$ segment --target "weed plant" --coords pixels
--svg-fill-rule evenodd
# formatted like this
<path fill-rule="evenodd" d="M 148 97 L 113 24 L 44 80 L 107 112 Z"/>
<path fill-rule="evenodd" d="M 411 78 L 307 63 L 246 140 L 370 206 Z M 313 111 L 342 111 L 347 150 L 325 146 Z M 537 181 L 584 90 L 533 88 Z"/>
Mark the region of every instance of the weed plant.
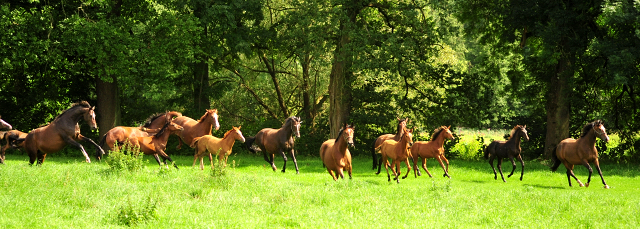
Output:
<path fill-rule="evenodd" d="M 116 216 L 116 220 L 118 224 L 128 226 L 134 226 L 156 218 L 157 218 L 156 205 L 156 201 L 149 197 L 142 203 L 138 203 L 134 202 L 129 199 L 125 205 L 119 208 Z"/>
<path fill-rule="evenodd" d="M 126 142 L 120 147 L 116 144 L 114 147 L 115 151 L 111 151 L 105 159 L 105 163 L 108 165 L 110 170 L 118 172 L 121 171 L 125 171 L 134 172 L 142 170 L 144 168 L 143 153 L 141 153 L 138 147 L 131 145 L 128 141 L 124 141 Z"/>

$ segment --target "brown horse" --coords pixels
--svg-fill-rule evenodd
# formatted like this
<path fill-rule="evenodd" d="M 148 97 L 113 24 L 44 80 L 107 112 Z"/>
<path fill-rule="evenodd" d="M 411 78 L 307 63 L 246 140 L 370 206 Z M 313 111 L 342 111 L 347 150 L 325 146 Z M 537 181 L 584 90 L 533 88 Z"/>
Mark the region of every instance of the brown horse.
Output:
<path fill-rule="evenodd" d="M 577 140 L 572 138 L 568 138 L 560 142 L 552 155 L 553 156 L 554 164 L 551 169 L 552 171 L 556 171 L 561 163 L 565 166 L 567 170 L 566 172 L 569 184 L 571 187 L 571 176 L 579 183 L 580 187 L 587 186 L 588 188 L 593 170 L 589 163 L 594 163 L 597 170 L 602 180 L 605 189 L 609 188 L 604 179 L 599 164 L 597 149 L 595 147 L 596 137 L 606 142 L 610 141 L 605 129 L 601 120 L 597 120 L 588 124 L 583 127 L 581 136 Z M 578 179 L 573 172 L 574 165 L 578 165 L 580 164 L 584 165 L 589 171 L 588 181 L 585 185 Z"/>
<path fill-rule="evenodd" d="M 10 148 L 13 149 L 20 149 L 24 148 L 24 140 L 28 134 L 17 130 L 12 130 L 4 132 L 0 132 L 0 141 L 2 141 L 6 142 L 6 145 L 2 146 L 0 154 L 0 164 L 4 164 L 6 150 Z M 19 140 L 19 139 L 23 139 L 23 140 Z"/>
<path fill-rule="evenodd" d="M 395 177 L 394 179 L 399 183 L 398 177 L 401 173 L 400 168 L 400 164 L 403 160 L 406 164 L 408 169 L 406 175 L 401 178 L 405 179 L 411 170 L 411 167 L 408 158 L 412 155 L 410 150 L 413 144 L 412 135 L 414 129 L 408 130 L 403 127 L 403 133 L 401 136 L 400 141 L 391 140 L 387 140 L 383 142 L 380 146 L 375 149 L 382 154 L 382 158 L 381 162 L 385 162 L 385 168 L 387 171 L 388 177 L 388 181 L 390 181 L 389 167 L 390 165 Z M 388 162 L 388 159 L 392 159 L 393 165 Z"/>
<path fill-rule="evenodd" d="M 145 123 L 145 124 L 139 127 L 133 127 L 119 126 L 115 127 L 110 130 L 101 138 L 100 145 L 104 148 L 108 148 L 109 150 L 113 150 L 114 144 L 117 143 L 121 144 L 128 139 L 134 139 L 138 137 L 146 137 L 154 134 L 167 123 L 172 121 L 174 118 L 183 116 L 180 112 L 173 111 L 168 112 L 155 114 L 149 117 Z"/>
<path fill-rule="evenodd" d="M 427 158 L 435 158 L 439 162 L 442 167 L 444 171 L 443 177 L 450 177 L 448 173 L 449 162 L 444 155 L 444 146 L 445 139 L 451 140 L 454 139 L 449 127 L 442 126 L 436 129 L 429 142 L 423 141 L 415 141 L 411 149 L 411 153 L 413 158 L 414 172 L 414 177 L 421 176 L 420 170 L 417 165 L 418 158 L 422 158 L 422 167 L 431 178 L 432 176 L 426 166 Z M 446 169 L 442 161 L 443 159 L 446 163 Z"/>
<path fill-rule="evenodd" d="M 253 146 L 254 142 L 263 153 L 265 161 L 269 162 L 271 165 L 273 170 L 276 172 L 277 168 L 274 163 L 274 154 L 278 154 L 283 157 L 284 161 L 282 172 L 285 172 L 287 160 L 285 151 L 290 151 L 293 159 L 297 174 L 299 174 L 299 170 L 294 152 L 294 147 L 295 141 L 294 136 L 300 138 L 300 125 L 302 122 L 299 117 L 292 116 L 286 119 L 284 125 L 279 129 L 265 128 L 261 130 L 253 137 L 248 137 L 245 144 L 250 151 L 255 153 L 257 150 Z M 267 155 L 270 154 L 270 157 Z"/>
<path fill-rule="evenodd" d="M 522 126 L 521 125 L 517 125 L 511 130 L 509 139 L 506 141 L 500 141 L 496 140 L 490 143 L 484 150 L 484 158 L 489 159 L 489 163 L 493 169 L 494 175 L 494 179 L 497 180 L 497 174 L 493 165 L 493 162 L 496 157 L 498 158 L 497 166 L 502 178 L 503 182 L 506 182 L 502 170 L 501 165 L 503 158 L 509 158 L 512 164 L 513 168 L 511 172 L 508 177 L 512 176 L 516 168 L 516 165 L 514 161 L 514 157 L 520 161 L 522 168 L 520 180 L 522 181 L 523 177 L 524 169 L 524 163 L 521 156 L 520 139 L 523 136 L 527 142 L 529 139 L 526 129 L 526 125 Z"/>
<path fill-rule="evenodd" d="M 10 130 L 12 129 L 12 126 L 8 123 L 5 121 L 1 119 L 1 115 L 0 117 L 0 130 L 5 130 L 3 129 Z"/>
<path fill-rule="evenodd" d="M 320 156 L 323 163 L 334 180 L 338 180 L 335 174 L 334 176 L 334 171 L 340 178 L 344 179 L 344 175 L 343 170 L 347 170 L 347 171 L 351 180 L 352 176 L 351 155 L 347 147 L 354 147 L 353 137 L 354 133 L 354 128 L 353 124 L 349 125 L 345 123 L 343 127 L 340 131 L 336 139 L 329 139 L 322 144 L 320 150 Z"/>
<path fill-rule="evenodd" d="M 182 127 L 176 124 L 171 122 L 167 122 L 158 132 L 156 135 L 144 137 L 137 137 L 133 139 L 130 139 L 130 143 L 134 146 L 140 148 L 138 149 L 146 155 L 153 155 L 157 162 L 162 168 L 162 163 L 166 163 L 167 158 L 172 164 L 173 162 L 169 155 L 165 153 L 167 141 L 171 133 L 182 131 L 183 129 Z M 163 162 L 160 161 L 158 154 L 163 158 Z M 178 169 L 177 165 L 173 164 L 175 168 Z"/>
<path fill-rule="evenodd" d="M 74 104 L 68 109 L 64 111 L 59 115 L 48 125 L 30 131 L 26 137 L 24 144 L 30 159 L 29 163 L 32 165 L 37 159 L 40 166 L 43 163 L 47 154 L 58 152 L 68 144 L 76 147 L 80 149 L 85 157 L 86 162 L 90 163 L 90 159 L 82 145 L 76 141 L 83 140 L 88 141 L 96 147 L 96 157 L 100 157 L 104 152 L 101 147 L 92 140 L 80 134 L 80 129 L 78 123 L 83 118 L 93 130 L 97 129 L 94 111 L 95 107 L 91 107 L 88 102 L 83 101 Z"/>
<path fill-rule="evenodd" d="M 180 140 L 177 149 L 181 149 L 183 142 L 189 146 L 191 146 L 194 138 L 199 137 L 206 135 L 211 135 L 212 128 L 215 124 L 215 128 L 217 131 L 220 127 L 218 119 L 217 109 L 209 110 L 207 109 L 204 115 L 197 121 L 186 116 L 182 116 L 175 119 L 173 122 L 183 127 L 184 129 L 180 134 Z"/>
<path fill-rule="evenodd" d="M 394 141 L 399 141 L 402 134 L 402 129 L 406 127 L 406 125 L 409 120 L 408 118 L 403 119 L 397 118 L 398 122 L 396 134 L 386 134 L 379 136 L 376 140 L 374 144 L 372 155 L 373 161 L 373 168 L 371 169 L 378 169 L 378 173 L 380 172 L 380 168 L 381 158 L 379 161 L 377 158 L 375 148 L 376 148 L 381 145 L 384 141 L 391 139 L 396 140 Z"/>
<path fill-rule="evenodd" d="M 232 148 L 236 140 L 238 140 L 244 143 L 245 139 L 240 130 L 242 126 L 233 128 L 225 133 L 222 139 L 215 137 L 211 135 L 206 135 L 199 137 L 194 138 L 191 148 L 195 148 L 194 161 L 193 166 L 195 166 L 197 160 L 200 159 L 200 167 L 202 171 L 204 168 L 203 159 L 207 151 L 209 157 L 212 169 L 213 170 L 214 166 L 212 158 L 212 154 L 217 154 L 219 162 L 224 162 L 224 166 L 226 167 L 228 157 L 232 152 Z"/>

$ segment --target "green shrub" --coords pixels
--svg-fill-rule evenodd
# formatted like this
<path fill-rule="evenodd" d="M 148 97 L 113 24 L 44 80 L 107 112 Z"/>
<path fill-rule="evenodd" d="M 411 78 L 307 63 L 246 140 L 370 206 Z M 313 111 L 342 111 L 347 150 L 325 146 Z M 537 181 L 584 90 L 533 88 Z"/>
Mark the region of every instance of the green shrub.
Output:
<path fill-rule="evenodd" d="M 129 226 L 134 226 L 141 223 L 157 218 L 156 206 L 156 202 L 150 196 L 145 203 L 139 204 L 134 203 L 130 200 L 127 201 L 126 205 L 120 207 L 118 210 L 116 219 L 118 224 Z"/>
<path fill-rule="evenodd" d="M 455 144 L 451 150 L 452 154 L 457 156 L 457 158 L 465 160 L 479 160 L 483 157 L 482 150 L 483 146 L 482 141 L 484 140 L 479 140 L 471 138 L 461 138 L 457 144 Z"/>
<path fill-rule="evenodd" d="M 138 147 L 136 147 L 128 143 L 126 140 L 122 147 L 118 147 L 116 143 L 115 148 L 114 146 L 115 151 L 111 151 L 105 159 L 105 163 L 108 165 L 111 170 L 116 171 L 129 171 L 133 172 L 142 170 L 144 168 L 143 153 L 140 152 Z"/>

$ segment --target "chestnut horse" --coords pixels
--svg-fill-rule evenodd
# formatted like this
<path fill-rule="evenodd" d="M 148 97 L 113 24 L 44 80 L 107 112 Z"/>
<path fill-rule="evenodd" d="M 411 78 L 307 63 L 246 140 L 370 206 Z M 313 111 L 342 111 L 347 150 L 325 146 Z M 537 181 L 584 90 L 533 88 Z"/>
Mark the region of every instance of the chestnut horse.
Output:
<path fill-rule="evenodd" d="M 10 148 L 13 149 L 19 149 L 24 148 L 24 139 L 26 138 L 27 134 L 18 130 L 12 130 L 4 132 L 0 132 L 0 141 L 5 141 L 6 145 L 2 146 L 0 154 L 0 164 L 4 164 L 6 150 Z M 18 139 L 23 139 L 21 140 Z"/>
<path fill-rule="evenodd" d="M 24 144 L 26 151 L 30 158 L 29 162 L 31 165 L 38 159 L 37 165 L 41 165 L 44 161 L 47 153 L 54 153 L 59 151 L 67 145 L 71 145 L 80 149 L 85 157 L 86 162 L 90 163 L 90 158 L 82 145 L 76 141 L 84 140 L 88 141 L 95 146 L 97 159 L 104 154 L 102 148 L 92 140 L 80 134 L 80 129 L 78 123 L 82 118 L 88 123 L 92 130 L 97 130 L 94 111 L 95 107 L 91 107 L 88 102 L 83 101 L 74 104 L 68 109 L 64 111 L 59 115 L 48 125 L 30 131 L 26 137 Z"/>
<path fill-rule="evenodd" d="M 560 142 L 556 147 L 555 151 L 552 155 L 555 164 L 550 169 L 555 172 L 561 163 L 565 166 L 567 170 L 566 172 L 569 184 L 571 187 L 571 176 L 579 183 L 580 187 L 587 186 L 588 188 L 593 170 L 589 163 L 594 163 L 597 170 L 602 180 L 605 189 L 609 188 L 604 179 L 599 164 L 597 149 L 595 147 L 596 137 L 606 142 L 610 141 L 605 129 L 601 120 L 597 120 L 588 124 L 583 127 L 581 136 L 577 140 L 572 138 L 568 138 Z M 584 165 L 589 171 L 588 181 L 585 185 L 577 178 L 573 172 L 574 165 L 578 165 L 580 164 Z"/>
<path fill-rule="evenodd" d="M 100 145 L 104 148 L 108 148 L 109 150 L 113 150 L 114 144 L 117 143 L 121 144 L 128 139 L 134 139 L 138 137 L 146 137 L 154 134 L 167 123 L 172 121 L 176 117 L 180 117 L 183 115 L 181 113 L 174 111 L 168 112 L 155 114 L 149 117 L 143 126 L 137 127 L 133 127 L 119 126 L 115 127 L 110 130 L 101 138 Z"/>
<path fill-rule="evenodd" d="M 170 134 L 184 130 L 182 127 L 172 122 L 167 122 L 157 133 L 156 135 L 144 137 L 137 137 L 130 140 L 131 145 L 140 148 L 138 149 L 146 155 L 153 155 L 157 162 L 162 168 L 162 163 L 166 163 L 167 158 L 172 164 L 173 162 L 169 155 L 167 155 L 165 151 L 167 142 Z M 163 158 L 163 162 L 160 161 L 158 154 Z M 177 165 L 173 164 L 175 168 L 178 169 Z"/>
<path fill-rule="evenodd" d="M 232 152 L 232 148 L 236 140 L 238 140 L 244 143 L 245 139 L 240 130 L 242 126 L 233 128 L 225 133 L 222 139 L 218 138 L 211 135 L 206 135 L 199 137 L 194 138 L 191 148 L 195 148 L 194 161 L 193 166 L 195 166 L 197 160 L 200 159 L 200 167 L 202 171 L 204 168 L 203 159 L 207 151 L 209 157 L 212 169 L 214 168 L 214 166 L 212 158 L 212 154 L 217 154 L 219 162 L 224 162 L 224 166 L 226 167 L 228 157 Z"/>
<path fill-rule="evenodd" d="M 484 150 L 484 158 L 489 159 L 489 163 L 493 169 L 494 175 L 494 179 L 497 180 L 497 174 L 493 165 L 493 162 L 496 157 L 498 158 L 497 166 L 502 178 L 503 182 L 506 182 L 502 170 L 501 165 L 503 158 L 509 158 L 512 164 L 513 168 L 511 172 L 508 177 L 512 176 L 516 168 L 516 165 L 514 161 L 514 157 L 520 161 L 522 168 L 520 180 L 522 181 L 523 177 L 524 169 L 524 163 L 521 156 L 520 139 L 523 136 L 527 142 L 529 139 L 526 129 L 526 125 L 522 126 L 521 125 L 517 125 L 511 130 L 509 139 L 506 141 L 500 141 L 496 140 L 490 143 Z"/>
<path fill-rule="evenodd" d="M 286 119 L 284 125 L 279 129 L 265 128 L 261 130 L 253 137 L 248 137 L 245 144 L 249 151 L 256 153 L 257 150 L 253 147 L 254 142 L 263 153 L 265 161 L 269 162 L 271 165 L 273 170 L 276 172 L 277 168 L 274 163 L 274 154 L 278 154 L 283 157 L 284 161 L 282 172 L 285 172 L 287 160 L 286 151 L 290 151 L 293 159 L 297 174 L 299 174 L 299 170 L 294 152 L 294 147 L 295 141 L 294 136 L 300 138 L 300 125 L 302 122 L 299 117 L 292 116 Z"/>
<path fill-rule="evenodd" d="M 7 130 L 11 130 L 12 128 L 12 126 L 8 123 L 5 121 L 1 119 L 1 115 L 0 118 L 0 130 L 6 129 Z"/>
<path fill-rule="evenodd" d="M 432 176 L 426 166 L 427 158 L 435 158 L 439 162 L 442 167 L 444 171 L 443 177 L 451 178 L 448 172 L 449 163 L 444 154 L 444 146 L 445 139 L 451 140 L 454 139 L 449 127 L 442 126 L 435 130 L 431 137 L 430 141 L 415 141 L 411 149 L 411 153 L 413 158 L 414 173 L 414 177 L 421 176 L 421 174 L 417 164 L 418 159 L 422 157 L 422 167 L 431 178 Z M 443 159 L 446 163 L 446 169 L 442 161 Z"/>
<path fill-rule="evenodd" d="M 406 164 L 408 169 L 406 175 L 401 178 L 405 179 L 411 170 L 411 167 L 408 159 L 411 155 L 410 147 L 411 148 L 413 144 L 412 135 L 414 129 L 408 130 L 403 127 L 403 132 L 401 136 L 400 141 L 396 141 L 392 139 L 384 141 L 381 145 L 376 148 L 376 151 L 378 151 L 382 154 L 382 158 L 381 162 L 385 162 L 385 168 L 387 171 L 388 177 L 388 181 L 390 181 L 389 166 L 391 166 L 391 169 L 395 176 L 394 180 L 396 180 L 398 184 L 399 182 L 398 176 L 401 174 L 400 168 L 400 164 L 403 160 Z M 388 162 L 388 159 L 392 159 L 393 165 Z"/>
<path fill-rule="evenodd" d="M 398 141 L 400 140 L 401 133 L 403 128 L 405 128 L 407 123 L 409 119 L 407 118 L 403 119 L 397 118 L 398 122 L 396 134 L 386 134 L 379 136 L 376 140 L 374 144 L 372 155 L 373 161 L 373 166 L 372 170 L 378 168 L 378 174 L 380 171 L 380 162 L 377 158 L 375 148 L 376 148 L 381 145 L 384 141 L 391 139 Z"/>
<path fill-rule="evenodd" d="M 182 116 L 175 119 L 173 122 L 183 127 L 184 129 L 179 136 L 179 144 L 177 147 L 179 150 L 182 146 L 183 142 L 189 146 L 191 146 L 194 138 L 199 137 L 206 135 L 211 135 L 212 128 L 215 124 L 215 128 L 217 131 L 220 127 L 218 119 L 217 109 L 209 110 L 207 109 L 204 115 L 197 121 L 193 119 L 186 116 Z"/>
<path fill-rule="evenodd" d="M 353 124 L 349 125 L 345 123 L 338 135 L 335 139 L 329 139 L 322 144 L 320 150 L 320 156 L 323 163 L 334 180 L 338 180 L 334 172 L 341 178 L 344 179 L 343 169 L 349 173 L 350 180 L 352 177 L 351 155 L 347 147 L 354 147 L 353 137 L 354 133 L 354 128 Z"/>

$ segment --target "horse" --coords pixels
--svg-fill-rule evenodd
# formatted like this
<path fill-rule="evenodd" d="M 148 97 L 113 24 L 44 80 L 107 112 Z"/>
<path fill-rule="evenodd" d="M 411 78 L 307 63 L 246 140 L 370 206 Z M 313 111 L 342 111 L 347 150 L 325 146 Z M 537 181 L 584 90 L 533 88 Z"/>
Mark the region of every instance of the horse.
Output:
<path fill-rule="evenodd" d="M 353 124 L 349 125 L 345 123 L 338 135 L 335 139 L 329 139 L 322 144 L 320 150 L 320 157 L 327 170 L 334 180 L 338 180 L 334 172 L 341 178 L 344 179 L 343 169 L 347 171 L 351 180 L 352 176 L 351 156 L 348 147 L 354 148 L 353 136 L 355 128 Z"/>
<path fill-rule="evenodd" d="M 286 119 L 284 123 L 280 129 L 265 128 L 261 130 L 253 137 L 248 137 L 244 144 L 251 152 L 255 153 L 258 151 L 263 151 L 264 159 L 271 164 L 273 171 L 278 170 L 274 163 L 274 156 L 276 153 L 282 155 L 284 162 L 282 172 L 284 173 L 286 169 L 287 158 L 285 152 L 290 150 L 297 173 L 299 175 L 299 170 L 294 152 L 294 145 L 295 141 L 294 136 L 299 138 L 300 134 L 299 129 L 302 122 L 299 117 L 292 116 Z M 255 142 L 259 150 L 252 147 Z M 272 154 L 269 158 L 268 154 Z"/>
<path fill-rule="evenodd" d="M 570 188 L 572 186 L 571 181 L 571 176 L 579 183 L 580 187 L 584 186 L 589 187 L 591 177 L 593 170 L 589 163 L 594 163 L 597 170 L 602 180 L 605 189 L 609 189 L 609 188 L 604 179 L 599 164 L 597 149 L 595 147 L 596 137 L 606 142 L 610 141 L 605 129 L 602 120 L 598 120 L 587 124 L 582 128 L 582 133 L 578 139 L 568 138 L 560 142 L 556 147 L 552 156 L 554 163 L 550 170 L 556 171 L 561 163 L 565 166 L 567 170 L 566 172 Z M 578 179 L 573 172 L 574 165 L 578 165 L 579 164 L 585 165 L 589 172 L 588 181 L 585 185 Z"/>
<path fill-rule="evenodd" d="M 0 130 L 4 130 L 4 129 L 8 130 L 12 130 L 12 126 L 10 124 L 5 121 L 1 119 L 1 115 L 0 118 Z"/>
<path fill-rule="evenodd" d="M 403 119 L 397 118 L 398 122 L 396 134 L 385 134 L 378 137 L 375 142 L 374 145 L 372 153 L 373 162 L 373 166 L 372 170 L 378 168 L 378 174 L 380 171 L 380 162 L 377 158 L 375 148 L 376 148 L 381 145 L 384 141 L 391 139 L 398 141 L 400 140 L 401 133 L 403 128 L 405 128 L 407 123 L 410 120 L 407 118 Z"/>
<path fill-rule="evenodd" d="M 174 118 L 183 116 L 180 112 L 173 111 L 169 111 L 169 112 L 153 114 L 146 120 L 145 124 L 139 127 L 133 127 L 119 126 L 115 127 L 110 130 L 101 138 L 100 145 L 104 148 L 108 148 L 109 150 L 113 150 L 114 144 L 117 143 L 122 143 L 128 139 L 134 139 L 138 137 L 146 137 L 154 134 L 158 132 L 166 123 L 171 122 Z"/>
<path fill-rule="evenodd" d="M 411 152 L 413 160 L 414 172 L 414 177 L 421 176 L 420 170 L 417 165 L 418 158 L 422 158 L 422 167 L 431 178 L 432 176 L 426 166 L 427 158 L 435 158 L 439 162 L 442 167 L 444 171 L 443 177 L 451 178 L 448 172 L 449 163 L 444 154 L 444 148 L 443 146 L 446 139 L 450 140 L 454 139 L 449 127 L 442 126 L 435 130 L 434 129 L 434 134 L 432 134 L 430 141 L 416 141 L 411 148 Z M 446 163 L 446 169 L 442 161 L 443 159 Z"/>
<path fill-rule="evenodd" d="M 228 157 L 232 152 L 232 148 L 236 140 L 238 140 L 244 143 L 245 139 L 240 130 L 242 126 L 233 128 L 225 133 L 222 139 L 215 137 L 211 135 L 206 135 L 199 137 L 194 138 L 191 148 L 195 148 L 194 161 L 193 166 L 195 166 L 197 160 L 200 159 L 200 169 L 204 170 L 203 159 L 207 151 L 209 157 L 212 169 L 213 170 L 214 166 L 212 158 L 212 154 L 217 154 L 219 162 L 224 162 L 224 166 L 226 167 Z"/>
<path fill-rule="evenodd" d="M 401 173 L 400 168 L 400 162 L 403 161 L 406 163 L 408 169 L 406 175 L 401 178 L 405 179 L 411 170 L 411 167 L 408 159 L 411 155 L 410 147 L 411 148 L 413 144 L 412 135 L 414 129 L 407 130 L 405 127 L 403 132 L 401 136 L 400 141 L 396 141 L 392 139 L 384 141 L 381 145 L 376 148 L 376 151 L 378 151 L 382 154 L 382 158 L 381 162 L 384 161 L 387 172 L 388 177 L 388 181 L 390 181 L 389 166 L 391 166 L 392 171 L 395 177 L 394 179 L 399 183 L 398 177 Z M 393 160 L 393 166 L 388 161 L 389 158 Z"/>
<path fill-rule="evenodd" d="M 524 168 L 524 163 L 521 156 L 520 139 L 523 136 L 527 142 L 529 139 L 529 137 L 526 130 L 526 126 L 517 125 L 511 130 L 509 139 L 506 141 L 500 141 L 496 140 L 490 143 L 484 150 L 484 158 L 489 159 L 489 163 L 493 169 L 494 175 L 494 179 L 497 180 L 497 174 L 493 165 L 493 162 L 496 157 L 498 158 L 497 166 L 502 178 L 503 182 L 506 182 L 502 170 L 501 165 L 503 158 L 509 158 L 512 164 L 513 168 L 511 172 L 508 177 L 512 176 L 516 168 L 516 165 L 514 161 L 514 157 L 520 161 L 522 168 L 520 180 L 521 182 L 523 178 Z"/>
<path fill-rule="evenodd" d="M 177 147 L 179 150 L 182 146 L 183 142 L 189 146 L 191 146 L 194 138 L 199 137 L 206 135 L 211 135 L 212 128 L 215 124 L 215 129 L 218 130 L 220 126 L 218 119 L 217 109 L 209 110 L 207 109 L 204 115 L 197 121 L 193 119 L 186 116 L 182 116 L 175 119 L 173 122 L 183 127 L 184 129 L 179 136 L 179 144 Z"/>
<path fill-rule="evenodd" d="M 83 146 L 78 141 L 82 140 L 87 141 L 94 145 L 96 149 L 96 158 L 100 158 L 104 153 L 101 147 L 92 140 L 80 134 L 80 130 L 78 122 L 83 119 L 88 123 L 92 130 L 98 129 L 95 119 L 95 107 L 90 106 L 86 100 L 73 104 L 70 108 L 64 111 L 53 120 L 50 124 L 33 130 L 29 132 L 24 140 L 24 146 L 30 158 L 29 163 L 31 165 L 38 159 L 37 165 L 41 165 L 44 161 L 48 153 L 54 153 L 59 151 L 67 145 L 71 145 L 80 149 L 84 156 L 87 163 L 91 162 L 89 157 Z"/>
<path fill-rule="evenodd" d="M 6 150 L 10 148 L 13 149 L 19 149 L 24 148 L 24 140 L 18 141 L 18 139 L 25 139 L 27 135 L 27 133 L 22 132 L 18 130 L 11 130 L 4 132 L 0 132 L 0 141 L 5 141 L 6 145 L 2 146 L 0 154 L 0 164 L 4 164 Z"/>
<path fill-rule="evenodd" d="M 166 163 L 167 158 L 172 164 L 173 160 L 167 155 L 165 151 L 167 142 L 170 134 L 177 132 L 183 131 L 183 127 L 172 122 L 167 122 L 158 132 L 156 135 L 143 137 L 137 137 L 129 140 L 132 146 L 139 148 L 139 151 L 144 153 L 146 155 L 153 155 L 157 162 L 162 168 L 162 163 Z M 163 162 L 160 161 L 158 154 L 163 158 Z M 177 165 L 174 164 L 174 168 L 178 169 Z"/>

